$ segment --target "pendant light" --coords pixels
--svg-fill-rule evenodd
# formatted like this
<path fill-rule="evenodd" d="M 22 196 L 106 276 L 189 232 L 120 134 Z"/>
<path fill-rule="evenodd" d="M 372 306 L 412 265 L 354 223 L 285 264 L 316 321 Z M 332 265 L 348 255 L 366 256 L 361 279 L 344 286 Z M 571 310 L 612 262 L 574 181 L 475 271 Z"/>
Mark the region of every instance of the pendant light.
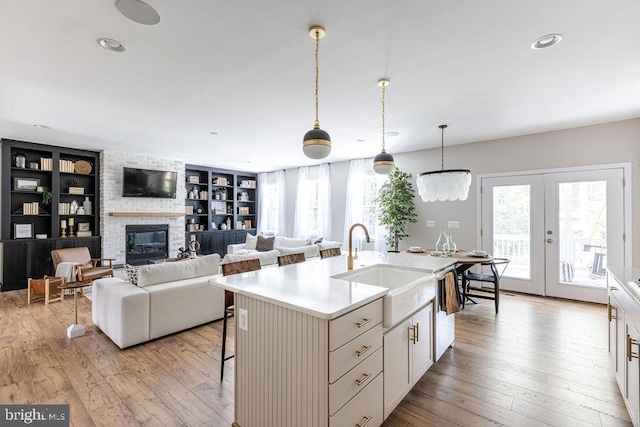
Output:
<path fill-rule="evenodd" d="M 386 87 L 391 82 L 387 79 L 380 79 L 377 84 L 382 87 L 382 152 L 375 157 L 373 163 L 373 168 L 376 173 L 381 174 L 389 174 L 395 167 L 393 156 L 385 152 L 385 97 Z"/>
<path fill-rule="evenodd" d="M 467 200 L 469 189 L 471 182 L 471 174 L 470 170 L 460 169 L 444 170 L 444 130 L 448 126 L 443 124 L 438 127 L 442 130 L 441 149 L 441 155 L 442 169 L 438 171 L 425 172 L 418 175 L 417 181 L 419 193 L 423 201 L 427 202 L 436 200 L 443 201 Z"/>
<path fill-rule="evenodd" d="M 329 134 L 325 131 L 320 129 L 318 108 L 319 102 L 319 63 L 318 59 L 319 45 L 319 40 L 325 36 L 326 32 L 324 28 L 316 25 L 309 28 L 309 35 L 314 38 L 316 43 L 315 54 L 315 120 L 313 129 L 306 133 L 303 140 L 303 151 L 306 156 L 312 159 L 321 159 L 326 157 L 330 154 L 331 148 L 331 142 Z"/>

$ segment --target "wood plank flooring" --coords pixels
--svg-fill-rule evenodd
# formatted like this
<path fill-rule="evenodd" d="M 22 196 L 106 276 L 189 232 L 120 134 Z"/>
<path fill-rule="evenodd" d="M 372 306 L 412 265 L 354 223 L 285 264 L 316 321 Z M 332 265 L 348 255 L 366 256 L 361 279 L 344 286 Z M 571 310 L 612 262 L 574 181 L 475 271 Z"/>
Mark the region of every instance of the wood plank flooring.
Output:
<path fill-rule="evenodd" d="M 384 426 L 533 426 L 544 425 L 567 426 L 630 426 L 629 418 L 612 373 L 606 350 L 607 320 L 605 306 L 518 295 L 502 294 L 499 316 L 494 314 L 492 301 L 484 301 L 478 306 L 469 306 L 457 316 L 456 344 L 425 375 L 387 420 Z M 66 328 L 73 319 L 73 300 L 69 298 L 62 302 L 26 304 L 26 291 L 0 292 L 0 313 L 2 320 L 0 341 L 0 403 L 67 403 L 71 405 L 71 426 L 230 426 L 233 420 L 233 358 L 225 363 L 225 380 L 221 385 L 219 377 L 222 322 L 218 321 L 122 351 L 91 323 L 91 301 L 79 298 L 79 320 L 88 328 L 85 336 L 71 340 L 66 337 Z"/>

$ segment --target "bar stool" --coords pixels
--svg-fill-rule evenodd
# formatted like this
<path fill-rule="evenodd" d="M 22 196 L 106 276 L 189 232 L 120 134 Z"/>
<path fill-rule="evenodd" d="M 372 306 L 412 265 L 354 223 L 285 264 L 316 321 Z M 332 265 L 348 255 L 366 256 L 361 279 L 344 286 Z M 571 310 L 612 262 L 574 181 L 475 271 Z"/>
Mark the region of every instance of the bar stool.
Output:
<path fill-rule="evenodd" d="M 234 315 L 234 293 L 226 290 L 225 291 L 223 326 L 221 358 L 221 369 L 220 380 L 223 381 L 224 371 L 224 362 L 234 357 L 234 355 L 226 356 L 226 341 L 228 317 Z M 261 265 L 259 259 L 251 259 L 249 260 L 245 260 L 222 264 L 222 272 L 224 277 L 225 276 L 259 270 L 261 269 Z"/>

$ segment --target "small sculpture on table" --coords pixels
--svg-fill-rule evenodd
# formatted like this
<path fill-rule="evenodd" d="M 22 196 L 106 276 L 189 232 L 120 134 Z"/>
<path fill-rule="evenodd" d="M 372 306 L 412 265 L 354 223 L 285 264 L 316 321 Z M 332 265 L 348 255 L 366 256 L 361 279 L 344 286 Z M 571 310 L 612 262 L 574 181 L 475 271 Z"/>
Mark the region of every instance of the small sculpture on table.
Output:
<path fill-rule="evenodd" d="M 177 250 L 179 251 L 176 257 L 179 260 L 188 259 L 190 258 L 190 254 L 189 253 L 184 247 L 181 247 Z"/>

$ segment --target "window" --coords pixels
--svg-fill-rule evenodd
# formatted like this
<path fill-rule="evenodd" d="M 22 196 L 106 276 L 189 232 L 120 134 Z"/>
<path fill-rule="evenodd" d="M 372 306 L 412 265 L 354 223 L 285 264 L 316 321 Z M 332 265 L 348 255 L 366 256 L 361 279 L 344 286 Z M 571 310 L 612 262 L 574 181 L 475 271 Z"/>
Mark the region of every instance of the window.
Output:
<path fill-rule="evenodd" d="M 296 206 L 294 228 L 294 237 L 323 237 L 329 239 L 331 238 L 331 218 L 330 195 L 330 177 L 328 164 L 323 164 L 316 168 L 302 167 L 298 169 L 298 176 Z"/>
<path fill-rule="evenodd" d="M 375 202 L 379 189 L 386 180 L 386 176 L 374 173 L 371 167 L 371 160 L 356 159 L 350 161 L 347 189 L 347 194 L 344 231 L 344 241 L 345 247 L 348 243 L 348 236 L 350 227 L 355 223 L 363 223 L 369 232 L 374 247 L 370 247 L 366 248 L 381 251 L 387 250 L 384 236 L 385 228 L 379 225 L 377 219 L 377 207 Z M 355 246 L 361 250 L 365 248 L 364 233 L 356 230 L 354 236 Z"/>
<path fill-rule="evenodd" d="M 270 173 L 261 173 L 258 178 L 259 182 L 259 202 L 258 233 L 269 235 L 282 235 L 286 234 L 286 229 L 285 174 L 283 170 Z"/>

